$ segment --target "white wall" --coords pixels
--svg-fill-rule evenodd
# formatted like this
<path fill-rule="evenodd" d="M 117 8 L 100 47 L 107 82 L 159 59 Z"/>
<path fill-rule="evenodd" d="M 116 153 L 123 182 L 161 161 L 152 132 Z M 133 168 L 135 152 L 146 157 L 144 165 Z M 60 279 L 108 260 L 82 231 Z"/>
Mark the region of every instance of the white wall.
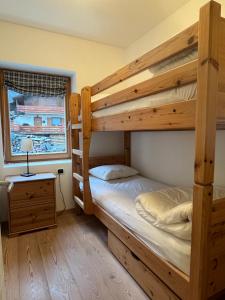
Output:
<path fill-rule="evenodd" d="M 92 85 L 105 76 L 112 72 L 123 64 L 124 54 L 122 49 L 70 36 L 55 33 L 15 24 L 0 21 L 0 37 L 2 42 L 0 49 L 0 61 L 7 61 L 22 64 L 27 64 L 49 68 L 55 68 L 77 72 L 77 86 L 79 91 L 85 85 Z"/>
<path fill-rule="evenodd" d="M 186 131 L 182 132 L 150 132 L 152 133 L 141 132 L 132 134 L 132 165 L 139 170 L 140 170 L 143 175 L 173 185 L 190 185 L 193 183 L 194 167 L 194 149 L 195 145 L 194 140 L 194 133 L 190 131 Z M 224 157 L 225 149 L 225 131 L 218 131 L 217 134 L 216 161 L 216 165 L 215 180 L 216 184 L 225 186 L 225 161 Z"/>
<path fill-rule="evenodd" d="M 143 132 L 132 134 L 132 165 L 138 168 L 142 174 L 160 181 L 171 184 L 189 185 L 193 183 L 194 165 L 194 132 Z M 208 0 L 192 0 L 178 10 L 126 49 L 126 64 L 150 50 L 191 25 L 198 20 L 199 8 Z M 225 161 L 224 157 L 225 149 L 225 130 L 217 133 L 216 179 L 216 184 L 221 184 L 225 185 Z M 135 78 L 135 80 L 149 78 L 149 70 Z M 225 1 L 219 1 L 222 5 L 222 15 L 225 16 Z"/>
<path fill-rule="evenodd" d="M 70 74 L 76 73 L 78 91 L 86 85 L 92 85 L 105 76 L 122 66 L 124 62 L 124 52 L 122 49 L 69 36 L 50 32 L 33 28 L 0 21 L 0 40 L 2 41 L 0 49 L 0 62 L 4 62 L 5 65 L 23 65 L 23 68 L 34 66 L 41 70 L 45 69 L 48 70 L 52 68 L 58 72 Z M 32 172 L 57 172 L 57 168 L 64 168 L 64 173 L 62 180 L 63 191 L 66 200 L 67 208 L 71 208 L 73 205 L 72 195 L 71 160 L 62 160 L 64 161 L 38 163 L 36 162 L 31 164 L 31 168 Z M 114 133 L 106 136 L 105 134 L 97 135 L 95 144 L 92 147 L 92 153 L 98 154 L 102 153 L 102 149 L 106 149 L 105 153 L 109 155 L 120 153 L 122 142 L 122 135 Z M 2 141 L 0 134 L 0 180 L 8 175 L 19 174 L 25 170 L 24 164 L 4 165 Z M 7 214 L 6 209 L 7 205 L 5 197 L 2 196 L 0 200 L 0 218 L 6 218 Z M 57 210 L 61 210 L 63 206 L 57 185 Z"/>

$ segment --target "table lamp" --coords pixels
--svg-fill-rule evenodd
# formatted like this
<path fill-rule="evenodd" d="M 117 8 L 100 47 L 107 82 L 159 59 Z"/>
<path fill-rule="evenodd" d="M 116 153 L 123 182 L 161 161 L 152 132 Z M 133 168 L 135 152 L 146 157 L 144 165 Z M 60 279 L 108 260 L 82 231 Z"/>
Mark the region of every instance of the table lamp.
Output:
<path fill-rule="evenodd" d="M 30 173 L 29 168 L 29 159 L 28 152 L 31 152 L 33 149 L 33 143 L 32 139 L 28 138 L 23 138 L 21 141 L 21 151 L 26 152 L 27 158 L 27 172 L 20 175 L 26 177 L 34 176 L 36 174 Z"/>

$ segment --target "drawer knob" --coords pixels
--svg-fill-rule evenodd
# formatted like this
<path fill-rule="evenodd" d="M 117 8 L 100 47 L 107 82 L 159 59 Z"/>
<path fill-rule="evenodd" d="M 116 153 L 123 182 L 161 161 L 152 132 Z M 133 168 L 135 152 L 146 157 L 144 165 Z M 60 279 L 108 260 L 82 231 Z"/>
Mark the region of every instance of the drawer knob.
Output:
<path fill-rule="evenodd" d="M 26 192 L 26 196 L 30 198 L 33 198 L 34 196 L 34 194 L 32 193 Z"/>

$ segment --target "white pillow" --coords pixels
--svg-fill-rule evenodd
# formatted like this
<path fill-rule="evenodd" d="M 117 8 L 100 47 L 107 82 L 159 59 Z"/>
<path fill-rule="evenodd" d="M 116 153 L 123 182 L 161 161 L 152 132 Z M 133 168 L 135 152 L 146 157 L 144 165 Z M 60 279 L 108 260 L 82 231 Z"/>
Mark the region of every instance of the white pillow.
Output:
<path fill-rule="evenodd" d="M 129 177 L 138 174 L 138 171 L 133 168 L 123 165 L 103 165 L 101 166 L 100 166 L 90 169 L 89 172 L 91 175 L 103 180 L 105 180 L 105 181 L 114 179 L 123 178 Z"/>

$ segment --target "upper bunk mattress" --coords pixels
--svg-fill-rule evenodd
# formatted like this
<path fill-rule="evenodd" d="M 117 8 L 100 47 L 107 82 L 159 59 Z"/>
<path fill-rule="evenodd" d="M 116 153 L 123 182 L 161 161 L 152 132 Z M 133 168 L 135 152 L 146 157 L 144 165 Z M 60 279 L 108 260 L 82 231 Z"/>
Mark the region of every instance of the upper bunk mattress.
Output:
<path fill-rule="evenodd" d="M 157 254 L 174 265 L 186 274 L 189 274 L 190 268 L 190 254 L 191 246 L 190 242 L 178 238 L 155 227 L 142 218 L 137 212 L 135 206 L 135 198 L 141 193 L 158 190 L 169 186 L 137 175 L 130 177 L 121 179 L 106 181 L 90 176 L 90 185 L 92 194 L 94 201 L 104 209 L 112 216 L 125 226 L 148 246 L 152 250 Z"/>
<path fill-rule="evenodd" d="M 177 102 L 186 101 L 194 98 L 196 94 L 197 86 L 196 82 L 187 85 L 166 91 L 153 95 L 135 100 L 128 102 L 120 104 L 107 108 L 102 109 L 98 111 L 92 113 L 92 117 L 95 118 L 108 116 L 116 114 L 128 112 L 143 108 L 153 108 L 157 106 L 164 105 Z"/>
<path fill-rule="evenodd" d="M 95 118 L 112 115 L 120 113 L 128 112 L 143 108 L 153 108 L 157 106 L 164 105 L 177 102 L 186 101 L 194 98 L 196 94 L 197 86 L 197 82 L 189 84 L 183 86 L 168 90 L 160 93 L 135 100 L 125 103 L 120 104 L 94 112 L 92 116 Z M 196 47 L 192 49 L 188 49 L 174 56 L 169 58 L 154 66 L 149 69 L 149 70 L 153 77 L 170 70 L 192 61 L 198 58 L 198 52 Z"/>

